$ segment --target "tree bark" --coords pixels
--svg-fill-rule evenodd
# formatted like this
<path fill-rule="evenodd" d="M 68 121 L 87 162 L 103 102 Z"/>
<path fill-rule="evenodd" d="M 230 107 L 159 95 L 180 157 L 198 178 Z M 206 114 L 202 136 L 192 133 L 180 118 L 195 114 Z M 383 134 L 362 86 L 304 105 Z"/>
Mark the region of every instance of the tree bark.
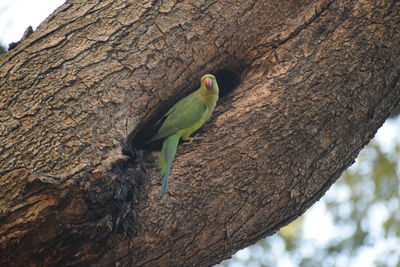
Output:
<path fill-rule="evenodd" d="M 0 178 L 0 261 L 2 266 L 58 266 L 62 265 L 121 266 L 205 266 L 217 263 L 239 250 L 274 232 L 300 215 L 324 194 L 373 136 L 400 98 L 400 1 L 368 0 L 285 0 L 241 1 L 235 0 L 98 1 L 69 1 L 42 23 L 38 30 L 12 50 L 0 56 Z M 205 138 L 188 145 L 180 145 L 173 165 L 168 197 L 159 199 L 160 177 L 156 162 L 157 152 L 139 149 L 150 122 L 158 119 L 169 106 L 195 88 L 203 73 L 216 73 L 222 87 L 236 77 L 226 78 L 225 73 L 238 75 L 236 87 L 220 99 L 213 117 L 197 134 Z"/>

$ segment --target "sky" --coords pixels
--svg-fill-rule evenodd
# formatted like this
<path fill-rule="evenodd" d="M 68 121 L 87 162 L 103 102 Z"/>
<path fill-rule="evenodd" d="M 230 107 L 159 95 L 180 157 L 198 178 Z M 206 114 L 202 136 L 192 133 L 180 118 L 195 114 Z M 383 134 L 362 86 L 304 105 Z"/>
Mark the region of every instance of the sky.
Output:
<path fill-rule="evenodd" d="M 19 41 L 22 37 L 27 27 L 32 26 L 34 31 L 40 23 L 51 14 L 54 10 L 65 2 L 65 0 L 0 0 L 0 42 L 3 47 L 8 48 L 8 43 Z"/>

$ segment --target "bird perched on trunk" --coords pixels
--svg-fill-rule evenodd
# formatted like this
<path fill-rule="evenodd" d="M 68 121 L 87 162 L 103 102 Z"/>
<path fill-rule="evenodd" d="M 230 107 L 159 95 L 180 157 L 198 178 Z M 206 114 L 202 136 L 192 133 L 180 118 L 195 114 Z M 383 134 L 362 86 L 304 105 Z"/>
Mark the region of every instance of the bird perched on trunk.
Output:
<path fill-rule="evenodd" d="M 156 134 L 144 144 L 148 144 L 159 139 L 165 138 L 159 158 L 158 166 L 161 170 L 162 176 L 162 185 L 160 195 L 161 197 L 167 192 L 169 176 L 173 159 L 174 159 L 178 144 L 180 139 L 191 142 L 196 138 L 191 138 L 190 135 L 197 130 L 210 118 L 218 99 L 219 88 L 215 77 L 210 74 L 206 74 L 201 77 L 201 83 L 200 88 L 179 101 L 166 113 L 160 121 L 162 124 Z"/>

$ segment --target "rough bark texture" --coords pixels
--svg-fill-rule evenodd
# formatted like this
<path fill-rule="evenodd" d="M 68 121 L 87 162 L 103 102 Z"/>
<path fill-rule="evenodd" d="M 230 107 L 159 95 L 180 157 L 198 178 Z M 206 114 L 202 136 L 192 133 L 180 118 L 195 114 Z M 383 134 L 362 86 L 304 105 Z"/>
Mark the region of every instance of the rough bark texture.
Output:
<path fill-rule="evenodd" d="M 51 266 L 72 265 L 113 266 L 203 266 L 218 263 L 236 251 L 274 232 L 300 215 L 317 200 L 352 162 L 360 150 L 372 137 L 400 98 L 400 2 L 386 0 L 302 0 L 275 0 L 253 1 L 226 0 L 200 1 L 107 1 L 68 1 L 52 15 L 31 35 L 14 49 L 0 57 L 0 187 L 0 261 L 2 266 L 23 265 Z M 155 152 L 134 150 L 138 143 L 134 137 L 178 99 L 197 86 L 199 77 L 206 72 L 217 72 L 227 68 L 238 74 L 240 82 L 234 90 L 220 100 L 212 120 L 198 133 L 207 139 L 179 147 L 172 171 L 169 195 L 161 200 L 158 196 L 160 181 Z"/>

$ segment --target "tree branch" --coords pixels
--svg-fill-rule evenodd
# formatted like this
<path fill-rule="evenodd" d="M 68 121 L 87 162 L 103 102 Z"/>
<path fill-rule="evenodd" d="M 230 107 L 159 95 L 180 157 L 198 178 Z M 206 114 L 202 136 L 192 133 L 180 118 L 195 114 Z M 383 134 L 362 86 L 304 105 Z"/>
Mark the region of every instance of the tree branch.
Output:
<path fill-rule="evenodd" d="M 0 58 L 0 122 L 0 170 L 1 175 L 0 256 L 2 265 L 90 265 L 157 266 L 161 265 L 198 266 L 215 264 L 238 250 L 276 231 L 300 215 L 318 199 L 354 160 L 360 150 L 373 136 L 400 98 L 400 35 L 399 31 L 400 3 L 393 1 L 250 1 L 111 1 L 67 2 L 44 22 L 36 32 Z M 207 140 L 180 146 L 172 169 L 169 196 L 159 199 L 160 179 L 156 164 L 156 153 L 139 150 L 138 135 L 167 108 L 197 85 L 202 74 L 210 72 L 220 73 L 224 69 L 236 73 L 240 82 L 235 89 L 220 100 L 213 118 L 197 133 Z"/>

